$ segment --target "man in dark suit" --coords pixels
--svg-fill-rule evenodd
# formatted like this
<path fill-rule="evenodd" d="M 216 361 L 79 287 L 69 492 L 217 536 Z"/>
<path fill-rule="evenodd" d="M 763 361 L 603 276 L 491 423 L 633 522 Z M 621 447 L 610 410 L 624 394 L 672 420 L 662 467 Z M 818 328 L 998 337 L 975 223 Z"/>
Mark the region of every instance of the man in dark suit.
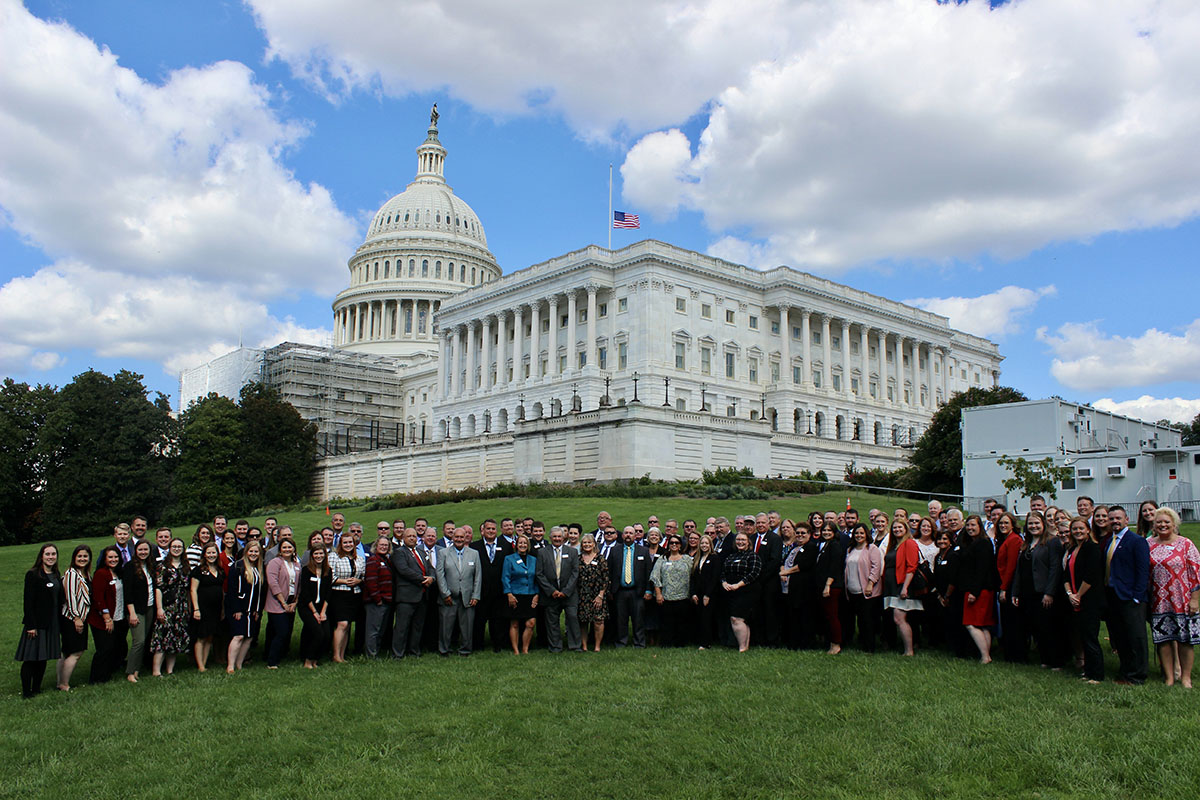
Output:
<path fill-rule="evenodd" d="M 392 642 L 392 658 L 401 659 L 407 656 L 419 656 L 426 613 L 426 591 L 435 581 L 434 571 L 417 549 L 417 533 L 413 528 L 405 531 L 404 546 L 393 551 L 390 557 L 394 576 L 393 598 L 396 605 Z"/>
<path fill-rule="evenodd" d="M 536 579 L 539 589 L 539 604 L 543 610 L 547 631 L 547 642 L 550 652 L 562 652 L 562 635 L 559 619 L 561 614 L 565 613 L 566 619 L 568 649 L 578 652 L 582 650 L 577 610 L 578 606 L 578 553 L 565 544 L 565 535 L 562 527 L 556 526 L 551 529 L 550 542 L 538 552 Z"/>
<path fill-rule="evenodd" d="M 499 537 L 496 521 L 489 518 L 481 524 L 481 539 L 470 544 L 480 555 L 482 578 L 480 600 L 475 609 L 473 643 L 473 649 L 478 651 L 483 649 L 485 625 L 490 629 L 490 637 L 493 651 L 497 653 L 504 649 L 507 641 L 509 622 L 506 615 L 507 603 L 501 583 L 504 559 L 514 550 L 504 539 Z"/>
<path fill-rule="evenodd" d="M 1110 640 L 1119 657 L 1119 683 L 1143 684 L 1147 678 L 1148 666 L 1145 608 L 1150 567 L 1149 547 L 1145 539 L 1129 531 L 1127 514 L 1121 506 L 1111 506 L 1108 510 L 1112 533 L 1105 546 L 1106 568 L 1106 594 Z"/>
<path fill-rule="evenodd" d="M 634 526 L 625 526 L 622 535 L 622 545 L 611 549 L 608 558 L 608 570 L 610 578 L 612 595 L 616 608 L 613 616 L 616 623 L 616 646 L 623 647 L 628 643 L 630 620 L 633 626 L 633 645 L 640 648 L 645 646 L 645 633 L 643 619 L 643 602 L 650 597 L 648 581 L 651 568 L 651 563 L 648 548 L 636 543 Z"/>
<path fill-rule="evenodd" d="M 763 631 L 761 642 L 769 647 L 778 647 L 780 642 L 781 626 L 782 591 L 779 574 L 783 561 L 781 537 L 769 529 L 769 516 L 765 513 L 759 513 L 755 519 L 755 530 L 750 542 L 751 548 L 762 559 L 762 568 L 758 582 L 759 597 L 757 602 L 758 618 L 758 629 Z"/>

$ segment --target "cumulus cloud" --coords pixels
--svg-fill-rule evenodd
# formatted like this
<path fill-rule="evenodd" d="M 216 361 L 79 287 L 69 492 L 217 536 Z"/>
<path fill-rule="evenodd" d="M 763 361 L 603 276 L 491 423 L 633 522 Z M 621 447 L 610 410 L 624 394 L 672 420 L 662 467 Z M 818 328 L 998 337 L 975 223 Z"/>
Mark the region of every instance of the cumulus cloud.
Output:
<path fill-rule="evenodd" d="M 786 57 L 757 61 L 745 80 L 734 80 L 715 97 L 691 158 L 681 163 L 680 130 L 650 133 L 633 147 L 622 169 L 625 197 L 631 206 L 666 215 L 684 207 L 699 211 L 712 231 L 730 234 L 709 249 L 715 254 L 742 252 L 758 267 L 785 263 L 831 271 L 874 260 L 904 258 L 938 260 L 988 253 L 1013 258 L 1052 241 L 1086 238 L 1108 231 L 1172 225 L 1200 213 L 1200 163 L 1193 157 L 1200 140 L 1200 8 L 1191 3 L 1009 3 L 991 10 L 987 3 L 941 4 L 919 0 L 844 2 L 823 10 L 835 22 L 793 40 Z M 665 166 L 645 156 L 668 150 Z"/>
<path fill-rule="evenodd" d="M 45 370 L 58 364 L 55 349 L 90 348 L 101 354 L 169 359 L 173 351 L 227 339 L 248 309 L 255 324 L 263 324 L 266 301 L 307 289 L 331 293 L 345 281 L 340 265 L 354 246 L 356 224 L 338 209 L 324 186 L 299 183 L 279 159 L 308 133 L 303 124 L 281 118 L 270 107 L 270 96 L 245 65 L 229 62 L 176 70 L 156 84 L 119 65 L 117 57 L 64 24 L 42 22 L 15 2 L 0 5 L 0 202 L 6 224 L 55 260 L 53 265 L 0 287 L 0 327 L 12 343 L 3 359 Z M 18 330 L 16 321 L 55 308 L 54 318 Z M 108 315 L 92 321 L 78 318 L 81 313 Z"/>
<path fill-rule="evenodd" d="M 185 276 L 169 276 L 156 279 L 98 270 L 80 262 L 63 262 L 0 286 L 0 339 L 8 343 L 0 353 L 0 365 L 30 364 L 37 369 L 49 369 L 63 363 L 59 351 L 86 346 L 102 357 L 159 360 L 172 372 L 228 351 L 242 342 L 253 345 L 276 344 L 282 339 L 323 344 L 331 332 L 297 325 L 294 320 L 273 318 L 265 304 L 244 297 L 236 286 L 205 283 Z"/>
<path fill-rule="evenodd" d="M 1055 356 L 1051 365 L 1051 373 L 1062 385 L 1081 390 L 1102 390 L 1117 387 L 1142 386 L 1159 383 L 1200 380 L 1200 319 L 1195 319 L 1183 330 L 1181 335 L 1152 328 L 1137 336 L 1124 337 L 1105 334 L 1096 322 L 1068 323 L 1061 326 L 1053 334 L 1045 327 L 1037 331 L 1038 339 L 1047 344 Z"/>
<path fill-rule="evenodd" d="M 1186 399 L 1181 397 L 1165 398 L 1142 395 L 1134 400 L 1116 401 L 1110 398 L 1102 398 L 1091 404 L 1097 409 L 1153 422 L 1165 419 L 1174 422 L 1190 423 L 1200 412 L 1200 399 Z"/>
<path fill-rule="evenodd" d="M 903 302 L 946 317 L 953 328 L 985 338 L 997 337 L 1017 332 L 1023 318 L 1029 314 L 1043 297 L 1056 295 L 1056 286 L 1048 285 L 1035 290 L 1009 285 L 990 293 L 974 297 L 914 298 Z"/>

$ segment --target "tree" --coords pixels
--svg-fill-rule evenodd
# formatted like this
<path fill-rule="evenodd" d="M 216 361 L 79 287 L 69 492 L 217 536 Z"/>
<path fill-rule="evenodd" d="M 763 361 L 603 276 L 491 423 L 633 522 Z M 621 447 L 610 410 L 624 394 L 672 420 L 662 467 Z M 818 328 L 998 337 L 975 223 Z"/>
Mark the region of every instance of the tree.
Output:
<path fill-rule="evenodd" d="M 1176 425 L 1182 432 L 1182 446 L 1195 446 L 1200 445 L 1200 414 L 1197 414 L 1190 423 Z"/>
<path fill-rule="evenodd" d="M 997 464 L 1009 470 L 1013 474 L 1001 482 L 1007 492 L 1019 492 L 1022 497 L 1029 498 L 1039 494 L 1048 495 L 1052 499 L 1057 498 L 1057 488 L 1061 482 L 1070 478 L 1075 474 L 1072 466 L 1056 466 L 1053 457 L 1047 457 L 1038 461 L 1031 462 L 1022 457 L 1013 458 L 1003 456 L 997 459 Z"/>
<path fill-rule="evenodd" d="M 929 426 L 918 441 L 909 459 L 916 470 L 915 484 L 920 490 L 937 493 L 962 494 L 962 439 L 960 423 L 962 409 L 967 408 L 1028 400 L 1023 393 L 1010 387 L 974 388 L 955 394 L 933 415 Z"/>
<path fill-rule="evenodd" d="M 240 415 L 243 427 L 243 442 L 240 480 L 249 507 L 296 502 L 309 494 L 317 455 L 317 426 L 304 420 L 292 405 L 281 399 L 277 390 L 260 383 L 250 383 L 240 393 Z"/>
<path fill-rule="evenodd" d="M 39 432 L 38 446 L 44 472 L 44 520 L 47 531 L 55 535 L 90 536 L 105 534 L 114 522 L 141 513 L 152 519 L 159 517 L 168 505 L 174 461 L 176 428 L 166 396 L 159 393 L 154 401 L 149 400 L 140 375 L 124 370 L 111 377 L 90 369 L 76 377 L 53 397 Z"/>
<path fill-rule="evenodd" d="M 5 378 L 0 390 L 0 544 L 35 541 L 40 523 L 43 481 L 42 464 L 38 449 L 38 433 L 56 391 L 51 386 L 41 385 L 34 387 Z"/>
<path fill-rule="evenodd" d="M 175 504 L 171 512 L 173 518 L 206 519 L 220 512 L 228 513 L 244 508 L 244 496 L 240 483 L 244 428 L 239 408 L 227 398 L 211 393 L 207 397 L 194 402 L 180 415 L 179 462 L 175 475 Z"/>

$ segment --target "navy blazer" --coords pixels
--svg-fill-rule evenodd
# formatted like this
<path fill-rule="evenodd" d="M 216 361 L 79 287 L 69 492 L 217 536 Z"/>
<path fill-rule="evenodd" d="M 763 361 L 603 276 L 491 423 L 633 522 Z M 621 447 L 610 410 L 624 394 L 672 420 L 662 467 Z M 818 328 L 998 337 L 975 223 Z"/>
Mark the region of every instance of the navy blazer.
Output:
<path fill-rule="evenodd" d="M 1120 601 L 1140 603 L 1146 600 L 1150 566 L 1149 547 L 1147 541 L 1126 527 L 1109 562 L 1108 587 Z M 1103 553 L 1107 559 L 1107 546 Z"/>
<path fill-rule="evenodd" d="M 648 548 L 639 544 L 633 544 L 633 553 L 632 588 L 643 594 L 647 589 L 652 563 Z M 612 548 L 607 559 L 610 579 L 611 589 L 614 593 L 621 589 L 623 568 L 624 549 L 626 545 L 622 542 Z"/>

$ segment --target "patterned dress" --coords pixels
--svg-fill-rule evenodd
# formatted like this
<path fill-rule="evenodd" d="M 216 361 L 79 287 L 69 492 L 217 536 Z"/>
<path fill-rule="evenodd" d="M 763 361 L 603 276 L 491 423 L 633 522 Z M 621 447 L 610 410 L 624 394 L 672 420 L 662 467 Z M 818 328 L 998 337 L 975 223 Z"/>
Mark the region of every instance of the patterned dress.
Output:
<path fill-rule="evenodd" d="M 1190 596 L 1200 584 L 1200 552 L 1194 543 L 1180 535 L 1170 544 L 1151 539 L 1150 554 L 1151 630 L 1155 645 L 1173 641 L 1191 645 L 1200 644 L 1200 614 L 1192 613 L 1189 608 Z"/>
<path fill-rule="evenodd" d="M 190 576 L 186 562 L 180 567 L 170 566 L 165 563 L 159 565 L 155 581 L 155 588 L 161 592 L 163 597 L 162 609 L 165 618 L 156 622 L 151 639 L 151 652 L 174 653 L 187 653 L 190 644 L 189 625 L 191 614 L 189 593 L 190 589 Z"/>
<path fill-rule="evenodd" d="M 577 586 L 579 596 L 578 621 L 582 625 L 598 622 L 603 623 L 607 616 L 607 591 L 609 584 L 608 567 L 605 559 L 596 553 L 591 562 L 587 564 L 581 557 L 579 564 Z M 597 595 L 602 593 L 603 597 L 599 611 L 595 608 L 594 600 Z"/>

